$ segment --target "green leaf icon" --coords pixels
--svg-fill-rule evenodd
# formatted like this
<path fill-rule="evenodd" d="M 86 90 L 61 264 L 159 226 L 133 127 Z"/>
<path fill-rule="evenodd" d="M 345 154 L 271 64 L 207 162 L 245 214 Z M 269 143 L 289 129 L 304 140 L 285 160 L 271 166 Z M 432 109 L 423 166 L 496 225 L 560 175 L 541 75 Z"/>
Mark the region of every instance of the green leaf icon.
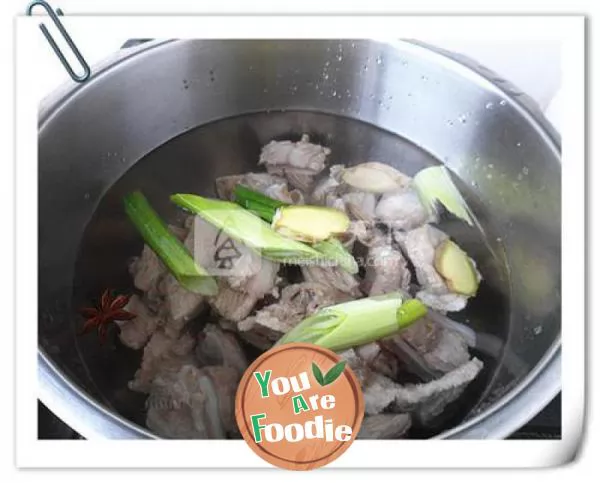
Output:
<path fill-rule="evenodd" d="M 325 385 L 324 380 L 324 378 L 322 372 L 317 364 L 313 362 L 312 365 L 312 371 L 315 378 L 319 384 L 319 385 L 323 386 Z"/>
<path fill-rule="evenodd" d="M 342 374 L 344 370 L 346 365 L 346 361 L 341 361 L 331 368 L 327 373 L 324 378 L 324 386 L 328 385 L 332 383 Z"/>

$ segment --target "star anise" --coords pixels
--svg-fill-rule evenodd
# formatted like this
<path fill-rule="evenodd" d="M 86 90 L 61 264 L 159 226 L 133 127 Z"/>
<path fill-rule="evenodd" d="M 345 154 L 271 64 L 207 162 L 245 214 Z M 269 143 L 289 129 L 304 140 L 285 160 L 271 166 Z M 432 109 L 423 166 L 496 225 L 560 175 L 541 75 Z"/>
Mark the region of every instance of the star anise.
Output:
<path fill-rule="evenodd" d="M 103 293 L 100 300 L 100 307 L 87 307 L 80 310 L 80 313 L 87 319 L 79 334 L 85 334 L 97 327 L 99 338 L 101 345 L 105 342 L 109 324 L 117 320 L 125 321 L 134 319 L 136 315 L 124 309 L 129 301 L 130 296 L 122 295 L 118 295 L 113 298 L 107 288 Z"/>

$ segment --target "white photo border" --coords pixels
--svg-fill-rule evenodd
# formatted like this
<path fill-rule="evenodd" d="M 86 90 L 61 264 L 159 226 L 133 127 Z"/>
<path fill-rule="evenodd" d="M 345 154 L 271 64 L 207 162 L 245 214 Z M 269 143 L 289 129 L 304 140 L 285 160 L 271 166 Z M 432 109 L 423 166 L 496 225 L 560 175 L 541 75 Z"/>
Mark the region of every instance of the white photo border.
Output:
<path fill-rule="evenodd" d="M 585 130 L 584 107 L 584 18 L 573 16 L 419 17 L 370 16 L 367 23 L 360 16 L 293 16 L 291 22 L 281 22 L 281 16 L 255 16 L 250 21 L 244 16 L 179 17 L 103 16 L 69 18 L 69 27 L 98 31 L 99 42 L 105 29 L 120 29 L 131 38 L 363 38 L 388 39 L 397 37 L 426 39 L 443 47 L 444 38 L 502 39 L 509 32 L 512 40 L 547 36 L 561 40 L 565 105 L 562 139 L 563 174 L 562 183 L 563 217 L 562 297 L 564 307 L 569 307 L 569 323 L 563 327 L 562 339 L 563 374 L 569 374 L 563 380 L 563 439 L 548 441 L 412 441 L 356 441 L 348 451 L 327 468 L 506 467 L 529 467 L 552 466 L 572 460 L 582 439 L 585 397 L 584 388 L 584 294 L 581 288 L 585 271 L 584 232 L 584 136 Z M 17 319 L 16 323 L 17 401 L 17 465 L 21 467 L 106 467 L 197 468 L 270 468 L 241 441 L 132 441 L 100 440 L 76 441 L 38 441 L 37 436 L 37 297 L 32 298 L 32 287 L 37 288 L 37 102 L 35 77 L 39 75 L 40 59 L 57 62 L 37 28 L 39 19 L 18 18 L 16 22 L 17 99 L 16 126 L 16 192 L 17 264 L 16 283 Z"/>

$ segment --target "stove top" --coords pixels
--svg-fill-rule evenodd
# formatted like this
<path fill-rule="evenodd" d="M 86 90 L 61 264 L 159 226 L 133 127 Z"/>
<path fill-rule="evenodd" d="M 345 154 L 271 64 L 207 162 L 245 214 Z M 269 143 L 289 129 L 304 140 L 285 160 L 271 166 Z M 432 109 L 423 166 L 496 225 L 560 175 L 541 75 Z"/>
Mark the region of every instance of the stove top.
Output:
<path fill-rule="evenodd" d="M 508 439 L 561 439 L 561 395 L 559 394 L 543 411 L 526 425 L 513 434 Z M 77 433 L 58 418 L 41 403 L 38 400 L 38 438 L 46 440 L 50 439 L 85 439 Z"/>

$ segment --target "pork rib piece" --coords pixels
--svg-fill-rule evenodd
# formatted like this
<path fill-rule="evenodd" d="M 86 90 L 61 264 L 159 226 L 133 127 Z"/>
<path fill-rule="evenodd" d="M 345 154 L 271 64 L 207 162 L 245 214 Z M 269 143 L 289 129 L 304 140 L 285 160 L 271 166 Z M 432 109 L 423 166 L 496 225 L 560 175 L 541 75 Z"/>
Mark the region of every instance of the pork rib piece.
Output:
<path fill-rule="evenodd" d="M 205 306 L 205 297 L 199 294 L 191 292 L 182 287 L 173 275 L 169 274 L 160 281 L 159 290 L 163 297 L 163 311 L 165 314 L 165 330 L 167 334 L 173 337 L 177 337 L 185 325 L 199 314 Z"/>
<path fill-rule="evenodd" d="M 130 274 L 133 276 L 134 287 L 146 293 L 156 287 L 160 280 L 167 272 L 166 268 L 152 249 L 148 245 L 144 245 L 143 249 L 139 257 L 134 258 L 129 267 Z"/>
<path fill-rule="evenodd" d="M 466 363 L 469 359 L 468 345 L 466 339 L 459 333 L 443 326 L 425 317 L 419 321 L 395 335 L 382 341 L 383 345 L 407 364 L 414 362 L 423 367 L 430 373 L 437 374 L 446 373 Z M 406 349 L 406 343 L 412 351 Z"/>
<path fill-rule="evenodd" d="M 410 412 L 423 425 L 427 425 L 442 413 L 446 406 L 457 399 L 463 392 L 466 387 L 477 375 L 483 367 L 483 363 L 478 358 L 473 358 L 468 362 L 446 374 L 441 378 L 426 384 L 408 385 L 399 388 L 393 404 L 393 410 L 400 412 Z"/>
<path fill-rule="evenodd" d="M 378 414 L 389 408 L 394 412 L 409 413 L 422 425 L 427 425 L 440 415 L 446 406 L 457 399 L 462 393 L 466 387 L 477 375 L 484 365 L 478 358 L 472 358 L 471 360 L 446 374 L 440 378 L 424 384 L 413 384 L 401 385 L 378 373 L 374 373 L 363 385 L 363 390 L 366 414 Z"/>
<path fill-rule="evenodd" d="M 136 315 L 134 319 L 127 321 L 114 321 L 119 327 L 119 338 L 123 344 L 133 349 L 141 349 L 146 343 L 157 328 L 162 322 L 159 317 L 150 310 L 139 296 L 134 294 L 131 297 L 128 303 L 125 307 L 125 310 Z"/>
<path fill-rule="evenodd" d="M 365 277 L 362 284 L 362 290 L 370 296 L 381 295 L 387 293 L 401 290 L 407 292 L 409 288 L 411 279 L 411 274 L 406 261 L 402 253 L 390 244 L 376 244 L 375 246 L 371 246 L 368 251 Z"/>
<path fill-rule="evenodd" d="M 248 317 L 237 324 L 239 335 L 258 348 L 265 350 L 269 348 L 286 333 L 306 317 L 312 314 L 321 308 L 352 299 L 349 295 L 321 284 L 313 283 L 301 283 L 287 286 L 282 290 L 281 297 L 276 303 L 267 306 L 258 311 L 255 315 Z"/>
<path fill-rule="evenodd" d="M 245 355 L 233 334 L 224 331 L 214 324 L 208 324 L 199 335 L 199 340 L 195 350 L 196 358 L 201 366 L 222 366 L 232 368 L 241 376 L 248 366 L 248 362 Z"/>
<path fill-rule="evenodd" d="M 410 230 L 415 229 L 427 223 L 436 223 L 437 217 L 429 213 L 424 206 L 415 190 L 409 187 L 398 191 L 384 194 L 379 201 L 374 211 L 377 219 L 394 229 L 405 230 Z"/>
<path fill-rule="evenodd" d="M 234 402 L 239 377 L 235 369 L 224 367 L 207 367 L 200 369 L 192 365 L 184 365 L 178 371 L 163 373 L 155 378 L 147 403 L 147 416 L 146 423 L 149 428 L 162 437 L 176 439 L 223 439 L 235 431 Z"/>
<path fill-rule="evenodd" d="M 308 192 L 314 181 L 314 177 L 324 169 L 327 156 L 331 153 L 330 149 L 319 145 L 310 143 L 308 134 L 303 134 L 300 141 L 294 142 L 288 140 L 284 141 L 271 141 L 263 147 L 260 155 L 259 164 L 264 165 L 269 173 L 285 177 L 292 186 L 299 189 L 304 192 Z"/>
<path fill-rule="evenodd" d="M 152 336 L 146 345 L 144 349 L 141 366 L 136 372 L 133 380 L 128 383 L 129 389 L 139 392 L 149 392 L 152 386 L 153 381 L 158 375 L 175 371 L 176 372 L 185 364 L 193 363 L 193 355 L 192 353 L 195 342 L 193 338 L 188 334 L 184 334 L 176 338 L 168 336 L 163 329 L 158 329 Z"/>
<path fill-rule="evenodd" d="M 309 283 L 319 283 L 348 294 L 356 298 L 363 296 L 359 287 L 359 282 L 356 277 L 350 274 L 338 266 L 329 266 L 307 265 L 300 268 L 305 281 Z"/>

